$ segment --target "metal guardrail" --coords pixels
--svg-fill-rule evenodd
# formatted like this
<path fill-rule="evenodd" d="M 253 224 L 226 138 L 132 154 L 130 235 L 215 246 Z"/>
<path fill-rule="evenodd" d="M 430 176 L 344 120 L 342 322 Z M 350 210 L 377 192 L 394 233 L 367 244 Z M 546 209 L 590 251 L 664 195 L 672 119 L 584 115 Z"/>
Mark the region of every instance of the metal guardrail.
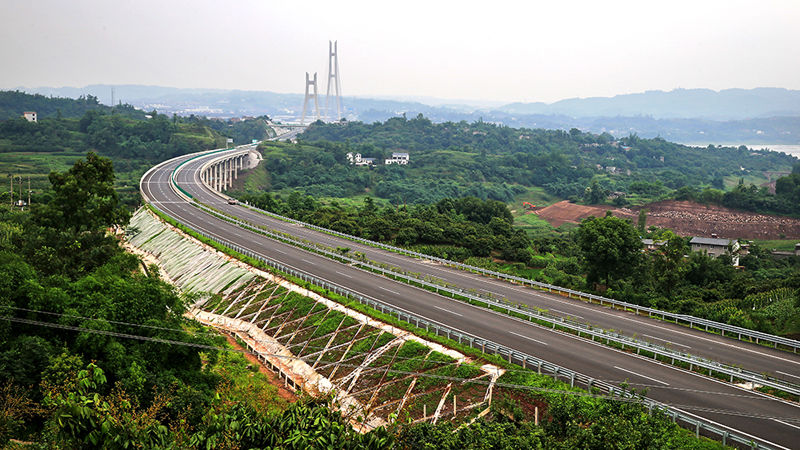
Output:
<path fill-rule="evenodd" d="M 545 322 L 553 328 L 560 326 L 576 333 L 591 336 L 593 341 L 597 338 L 622 345 L 623 351 L 626 346 L 637 350 L 638 355 L 643 351 L 652 353 L 654 359 L 661 357 L 670 359 L 673 365 L 678 361 L 688 365 L 691 371 L 696 367 L 708 370 L 710 375 L 714 372 L 725 375 L 732 382 L 736 379 L 748 381 L 796 395 L 800 396 L 800 387 L 784 381 L 772 379 L 760 373 L 724 364 L 688 353 L 675 350 L 575 321 L 530 308 L 525 305 L 516 305 L 497 301 L 492 298 L 477 296 L 468 291 L 443 286 L 383 267 L 322 248 L 316 247 L 314 243 L 301 242 L 289 236 L 274 232 L 223 214 L 201 204 L 194 205 L 210 214 L 249 230 L 301 248 L 309 248 L 313 251 L 334 259 L 344 260 L 349 263 L 383 275 L 404 279 L 410 283 L 415 283 L 429 288 L 483 303 L 525 316 L 531 321 L 535 318 Z"/>
<path fill-rule="evenodd" d="M 596 390 L 609 396 L 630 398 L 634 395 L 619 387 L 525 353 L 517 351 L 494 342 L 444 325 L 391 306 L 380 301 L 351 291 L 346 288 L 318 278 L 308 273 L 285 265 L 225 240 L 210 235 L 190 225 L 182 224 L 186 227 L 206 238 L 241 254 L 262 262 L 275 269 L 368 306 L 425 330 L 480 350 L 484 353 L 498 355 L 512 363 L 518 364 L 525 368 L 536 368 L 538 373 L 569 381 L 571 386 L 584 386 L 591 391 Z M 722 441 L 723 445 L 737 445 L 755 449 L 769 449 L 773 447 L 743 435 L 737 430 L 707 421 L 665 404 L 645 397 L 636 397 L 648 411 L 659 411 L 686 428 L 693 429 L 698 437 L 702 434 Z M 170 216 L 156 204 L 150 205 L 163 214 Z"/>
<path fill-rule="evenodd" d="M 632 311 L 638 314 L 646 313 L 650 316 L 661 317 L 662 321 L 669 319 L 679 323 L 684 323 L 693 328 L 698 326 L 704 327 L 706 331 L 718 330 L 723 336 L 734 337 L 740 340 L 744 337 L 755 343 L 771 343 L 776 349 L 780 345 L 797 353 L 800 348 L 800 341 L 697 317 L 660 310 L 553 285 L 453 261 L 370 240 L 310 224 L 255 207 L 251 205 L 245 205 L 249 208 L 280 220 L 300 225 L 304 227 L 364 244 L 370 246 L 422 259 L 433 261 L 463 270 L 486 275 L 529 286 L 543 290 L 565 294 L 571 298 L 584 299 L 597 302 L 601 305 L 606 305 Z"/>

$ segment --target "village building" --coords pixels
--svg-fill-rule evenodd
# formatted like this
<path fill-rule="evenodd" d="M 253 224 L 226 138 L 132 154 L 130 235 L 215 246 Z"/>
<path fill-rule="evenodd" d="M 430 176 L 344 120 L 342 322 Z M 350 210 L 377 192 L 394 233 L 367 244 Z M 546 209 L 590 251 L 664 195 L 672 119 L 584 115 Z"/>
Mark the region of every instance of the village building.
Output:
<path fill-rule="evenodd" d="M 693 237 L 690 242 L 691 250 L 695 252 L 705 252 L 710 256 L 716 258 L 725 254 L 730 254 L 732 260 L 732 264 L 738 266 L 739 264 L 739 252 L 740 246 L 737 240 L 712 237 L 713 238 Z"/>
<path fill-rule="evenodd" d="M 401 152 L 393 152 L 391 158 L 385 160 L 385 165 L 395 164 L 406 165 L 410 162 L 409 153 Z"/>
<path fill-rule="evenodd" d="M 36 112 L 34 111 L 25 111 L 24 113 L 23 111 L 23 116 L 27 121 L 37 123 L 38 121 L 38 117 Z"/>
<path fill-rule="evenodd" d="M 647 251 L 652 251 L 666 244 L 665 240 L 642 239 L 641 240 L 644 246 L 644 250 Z"/>
<path fill-rule="evenodd" d="M 349 152 L 346 156 L 348 161 L 351 165 L 360 166 L 374 165 L 375 158 L 365 158 L 359 153 L 355 153 Z"/>

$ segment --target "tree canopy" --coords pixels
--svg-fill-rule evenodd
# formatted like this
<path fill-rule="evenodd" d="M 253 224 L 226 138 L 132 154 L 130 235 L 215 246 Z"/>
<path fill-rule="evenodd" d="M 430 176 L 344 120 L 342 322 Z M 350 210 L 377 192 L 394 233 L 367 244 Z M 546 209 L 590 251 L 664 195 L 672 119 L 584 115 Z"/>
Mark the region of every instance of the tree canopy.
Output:
<path fill-rule="evenodd" d="M 587 282 L 591 283 L 601 281 L 608 285 L 612 280 L 624 278 L 631 274 L 634 268 L 638 265 L 641 254 L 642 242 L 635 229 L 629 222 L 611 215 L 601 218 L 590 217 L 584 220 L 576 232 L 576 239 L 585 257 L 588 273 Z"/>
<path fill-rule="evenodd" d="M 119 204 L 118 195 L 114 188 L 114 173 L 111 160 L 100 156 L 93 152 L 89 152 L 84 160 L 79 160 L 65 173 L 53 172 L 49 176 L 54 194 L 45 213 L 50 215 L 48 219 L 75 232 L 92 231 L 115 225 L 126 225 L 130 213 Z"/>

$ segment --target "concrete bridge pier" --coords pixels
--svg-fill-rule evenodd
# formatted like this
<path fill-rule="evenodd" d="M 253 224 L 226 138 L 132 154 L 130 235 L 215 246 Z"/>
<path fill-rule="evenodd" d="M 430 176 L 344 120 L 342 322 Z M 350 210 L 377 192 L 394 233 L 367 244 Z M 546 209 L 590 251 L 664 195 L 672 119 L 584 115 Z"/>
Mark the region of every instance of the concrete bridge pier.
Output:
<path fill-rule="evenodd" d="M 261 159 L 261 155 L 255 150 L 250 151 L 227 157 L 222 157 L 217 160 L 213 160 L 204 167 L 201 172 L 201 182 L 211 189 L 221 192 L 233 187 L 234 180 L 238 179 L 238 172 L 241 170 L 249 169 L 257 166 Z"/>

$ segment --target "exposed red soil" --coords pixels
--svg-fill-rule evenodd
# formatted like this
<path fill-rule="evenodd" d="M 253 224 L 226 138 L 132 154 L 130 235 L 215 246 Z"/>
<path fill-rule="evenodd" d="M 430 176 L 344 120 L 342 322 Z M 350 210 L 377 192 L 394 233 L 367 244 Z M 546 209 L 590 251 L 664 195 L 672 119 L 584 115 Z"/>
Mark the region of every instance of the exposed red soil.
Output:
<path fill-rule="evenodd" d="M 679 201 L 669 200 L 630 209 L 605 206 L 579 205 L 562 201 L 534 212 L 554 226 L 559 226 L 565 223 L 578 223 L 589 216 L 602 217 L 610 209 L 615 216 L 630 220 L 633 224 L 637 222 L 639 210 L 643 208 L 648 210 L 647 225 L 671 229 L 679 235 L 709 237 L 714 233 L 721 238 L 765 239 L 800 239 L 800 219 L 740 211 L 713 205 L 705 205 L 687 201 Z"/>

